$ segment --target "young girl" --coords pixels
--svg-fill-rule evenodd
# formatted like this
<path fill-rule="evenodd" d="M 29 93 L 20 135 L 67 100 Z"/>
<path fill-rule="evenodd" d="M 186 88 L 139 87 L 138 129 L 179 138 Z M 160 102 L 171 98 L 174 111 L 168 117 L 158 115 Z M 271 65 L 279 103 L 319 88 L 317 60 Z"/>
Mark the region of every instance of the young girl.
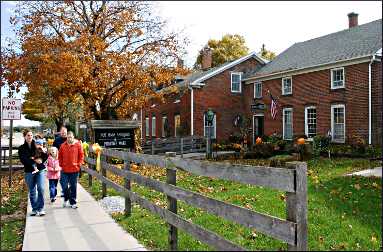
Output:
<path fill-rule="evenodd" d="M 52 203 L 56 200 L 57 192 L 57 184 L 60 177 L 60 174 L 61 168 L 59 164 L 58 155 L 58 151 L 56 147 L 50 147 L 49 150 L 49 155 L 47 163 L 48 172 L 47 173 L 47 177 L 49 180 L 49 185 L 50 197 Z"/>

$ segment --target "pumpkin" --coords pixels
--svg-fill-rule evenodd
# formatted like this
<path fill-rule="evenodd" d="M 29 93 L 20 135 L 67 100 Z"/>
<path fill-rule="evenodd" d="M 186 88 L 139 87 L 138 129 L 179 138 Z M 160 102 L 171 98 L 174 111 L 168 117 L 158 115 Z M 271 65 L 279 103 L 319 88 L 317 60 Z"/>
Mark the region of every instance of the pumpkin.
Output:
<path fill-rule="evenodd" d="M 54 139 L 50 138 L 47 140 L 47 144 L 50 146 L 53 145 Z"/>
<path fill-rule="evenodd" d="M 257 137 L 256 142 L 256 144 L 262 144 L 262 139 L 259 137 Z"/>
<path fill-rule="evenodd" d="M 305 144 L 305 139 L 303 138 L 299 138 L 297 141 L 298 145 L 301 145 Z"/>
<path fill-rule="evenodd" d="M 134 171 L 138 171 L 138 166 L 135 164 L 131 164 L 131 170 Z"/>

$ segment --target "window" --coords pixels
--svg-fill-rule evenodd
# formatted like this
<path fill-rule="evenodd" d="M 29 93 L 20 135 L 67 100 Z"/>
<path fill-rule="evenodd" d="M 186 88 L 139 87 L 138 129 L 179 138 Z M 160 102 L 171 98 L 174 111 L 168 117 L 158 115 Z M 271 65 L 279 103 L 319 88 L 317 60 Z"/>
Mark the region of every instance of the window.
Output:
<path fill-rule="evenodd" d="M 154 115 L 152 118 L 152 137 L 155 137 L 156 135 L 156 118 Z"/>
<path fill-rule="evenodd" d="M 345 141 L 345 107 L 342 103 L 338 105 L 332 105 L 331 108 L 331 124 L 332 140 L 335 142 L 344 143 Z"/>
<path fill-rule="evenodd" d="M 214 116 L 212 126 L 210 127 L 211 131 L 210 129 L 211 138 L 214 139 L 216 138 L 216 115 L 214 112 Z M 207 137 L 208 132 L 209 128 L 207 118 L 206 112 L 204 115 L 204 136 Z"/>
<path fill-rule="evenodd" d="M 331 70 L 331 89 L 343 88 L 345 87 L 344 82 L 344 68 L 336 68 Z"/>
<path fill-rule="evenodd" d="M 231 73 L 231 92 L 236 93 L 240 93 L 241 91 L 241 74 L 239 73 Z"/>
<path fill-rule="evenodd" d="M 145 120 L 145 135 L 148 136 L 149 136 L 149 117 L 146 117 Z"/>
<path fill-rule="evenodd" d="M 282 95 L 292 94 L 292 78 L 290 77 L 286 77 L 288 78 L 282 78 Z"/>
<path fill-rule="evenodd" d="M 305 108 L 305 135 L 309 138 L 316 136 L 317 121 L 316 112 L 316 107 L 312 106 Z"/>
<path fill-rule="evenodd" d="M 254 98 L 261 98 L 262 96 L 262 83 L 260 82 L 256 82 L 254 85 Z"/>
<path fill-rule="evenodd" d="M 163 116 L 162 119 L 162 137 L 167 137 L 167 133 L 166 135 L 168 129 L 168 125 L 167 116 Z"/>
<path fill-rule="evenodd" d="M 293 136 L 293 109 L 291 108 L 284 108 L 283 111 L 283 139 L 287 140 L 291 140 Z"/>
<path fill-rule="evenodd" d="M 174 124 L 175 131 L 174 136 L 177 137 L 177 131 L 179 131 L 181 123 L 180 125 L 180 115 L 178 114 L 174 116 L 174 120 L 175 126 Z"/>

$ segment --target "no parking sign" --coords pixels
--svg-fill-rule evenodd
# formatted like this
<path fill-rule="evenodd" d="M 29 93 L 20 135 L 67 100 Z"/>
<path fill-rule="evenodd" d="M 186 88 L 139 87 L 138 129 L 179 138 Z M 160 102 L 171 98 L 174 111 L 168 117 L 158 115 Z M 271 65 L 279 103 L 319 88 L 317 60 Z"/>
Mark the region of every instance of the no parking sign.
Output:
<path fill-rule="evenodd" d="M 5 120 L 21 120 L 21 99 L 5 98 L 3 98 L 2 101 L 2 119 Z"/>

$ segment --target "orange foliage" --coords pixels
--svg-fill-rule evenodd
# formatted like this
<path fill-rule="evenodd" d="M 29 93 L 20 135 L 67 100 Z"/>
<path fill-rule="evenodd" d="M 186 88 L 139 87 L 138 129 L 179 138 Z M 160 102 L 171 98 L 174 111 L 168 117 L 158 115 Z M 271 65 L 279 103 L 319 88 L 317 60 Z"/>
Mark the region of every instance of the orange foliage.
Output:
<path fill-rule="evenodd" d="M 3 61 L 4 70 L 2 74 L 8 85 L 15 86 L 17 90 L 23 85 L 27 86 L 29 91 L 38 90 L 41 94 L 54 98 L 54 104 L 67 102 L 62 97 L 72 99 L 76 96 L 81 96 L 84 115 L 87 119 L 111 119 L 131 114 L 142 106 L 152 97 L 160 97 L 161 93 L 155 92 L 155 85 L 167 85 L 178 74 L 185 74 L 186 70 L 175 67 L 177 60 L 184 51 L 185 41 L 181 41 L 177 33 L 168 33 L 164 31 L 164 22 L 153 16 L 150 2 L 112 1 L 25 1 L 17 3 L 16 14 L 11 20 L 17 31 L 16 35 L 21 44 L 21 53 L 17 54 L 12 50 L 5 54 Z M 100 103 L 100 111 L 97 111 L 96 102 Z"/>

